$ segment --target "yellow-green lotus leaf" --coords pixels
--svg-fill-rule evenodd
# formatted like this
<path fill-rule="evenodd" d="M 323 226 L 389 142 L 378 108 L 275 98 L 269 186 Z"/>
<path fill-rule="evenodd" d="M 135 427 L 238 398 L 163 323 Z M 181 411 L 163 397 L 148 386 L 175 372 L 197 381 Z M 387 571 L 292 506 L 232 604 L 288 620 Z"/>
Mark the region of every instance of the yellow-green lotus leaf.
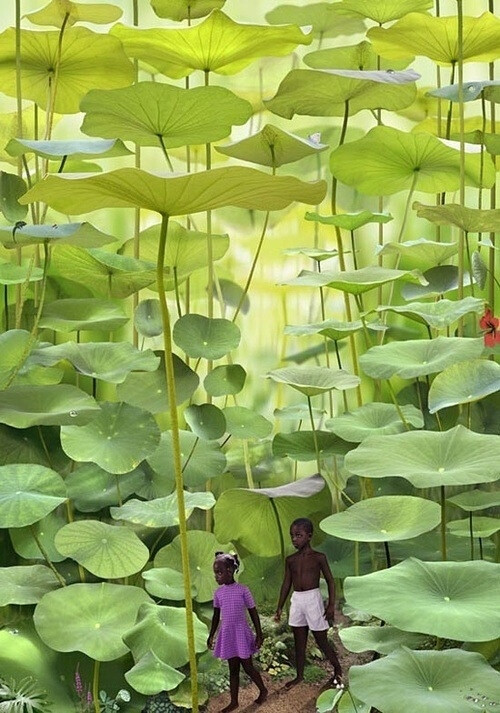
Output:
<path fill-rule="evenodd" d="M 500 232 L 500 211 L 491 209 L 492 210 L 468 208 L 459 204 L 451 203 L 445 205 L 433 206 L 415 202 L 412 207 L 417 212 L 417 216 L 424 218 L 438 225 L 454 225 L 462 229 L 466 232 Z"/>
<path fill-rule="evenodd" d="M 375 51 L 385 58 L 401 59 L 414 55 L 427 57 L 441 65 L 457 64 L 459 58 L 458 35 L 458 24 L 456 16 L 435 17 L 425 14 L 412 12 L 399 20 L 389 28 L 374 27 L 368 31 L 367 36 L 372 41 Z M 464 16 L 463 21 L 463 61 L 475 61 L 492 62 L 500 56 L 500 19 L 488 11 L 479 17 Z"/>
<path fill-rule="evenodd" d="M 154 11 L 159 17 L 173 20 L 179 22 L 186 20 L 190 20 L 206 16 L 210 12 L 215 9 L 221 9 L 227 0 L 151 0 L 151 5 Z"/>
<path fill-rule="evenodd" d="M 305 34 L 299 27 L 292 25 L 274 27 L 254 24 L 240 24 L 232 20 L 220 10 L 215 10 L 197 26 L 180 29 L 155 29 L 139 30 L 118 24 L 112 28 L 112 34 L 120 39 L 128 56 L 144 61 L 160 72 L 172 78 L 177 79 L 187 76 L 196 70 L 226 74 L 235 74 L 260 57 L 269 56 L 287 56 L 300 44 L 310 44 L 314 36 Z"/>
<path fill-rule="evenodd" d="M 266 14 L 265 19 L 272 25 L 282 25 L 288 23 L 292 23 L 302 27 L 311 26 L 313 35 L 322 38 L 336 37 L 340 35 L 349 35 L 364 31 L 364 22 L 358 17 L 347 14 L 342 8 L 341 3 L 321 2 L 303 6 L 289 5 L 279 5 Z"/>
<path fill-rule="evenodd" d="M 290 176 L 272 176 L 251 168 L 232 166 L 195 173 L 161 177 L 136 168 L 122 168 L 100 175 L 82 178 L 78 176 L 47 175 L 20 199 L 23 204 L 39 200 L 46 202 L 55 209 L 66 214 L 76 214 L 109 207 L 140 207 L 171 216 L 190 214 L 230 205 L 244 208 L 262 210 L 277 210 L 287 207 L 293 200 L 318 205 L 326 194 L 326 181 L 307 183 Z"/>
<path fill-rule="evenodd" d="M 365 40 L 355 45 L 335 47 L 317 50 L 309 53 L 304 56 L 303 60 L 306 65 L 312 68 L 319 69 L 327 69 L 331 68 L 342 69 L 364 70 L 391 69 L 404 69 L 410 61 L 406 60 L 392 61 L 394 60 L 386 60 L 377 55 L 370 42 Z"/>
<path fill-rule="evenodd" d="M 355 15 L 370 19 L 380 25 L 396 20 L 409 13 L 424 13 L 433 8 L 433 0 L 343 0 L 339 6 L 346 14 Z"/>
<path fill-rule="evenodd" d="M 65 22 L 65 26 L 71 26 L 78 22 L 86 22 L 98 24 L 107 24 L 117 20 L 122 16 L 122 11 L 119 7 L 109 4 L 85 3 L 76 3 L 69 0 L 50 0 L 49 4 L 40 10 L 28 14 L 24 16 L 34 24 L 41 25 L 48 25 L 60 28 Z"/>
<path fill-rule="evenodd" d="M 0 160 L 13 165 L 17 165 L 17 158 L 9 155 L 5 149 L 10 140 L 16 138 L 19 134 L 17 114 L 15 111 L 11 113 L 2 113 L 0 116 Z M 32 137 L 35 135 L 34 122 L 34 112 L 30 111 L 24 111 L 22 117 L 22 137 Z M 45 112 L 39 110 L 38 115 L 38 135 L 44 136 L 46 129 Z M 60 121 L 61 115 L 55 114 L 53 122 L 54 127 Z"/>
<path fill-rule="evenodd" d="M 109 89 L 130 85 L 134 79 L 134 66 L 127 58 L 120 43 L 116 37 L 93 32 L 83 27 L 73 27 L 64 32 L 62 43 L 57 84 L 57 90 L 54 107 L 56 112 L 64 114 L 78 112 L 80 100 L 92 88 Z M 49 88 L 54 76 L 54 69 L 57 63 L 58 45 L 60 33 L 56 31 L 37 31 L 21 30 L 21 82 L 23 99 L 31 99 L 44 109 L 48 106 Z M 15 30 L 11 27 L 0 34 L 0 85 L 4 94 L 15 97 L 17 93 L 16 82 L 16 53 Z"/>

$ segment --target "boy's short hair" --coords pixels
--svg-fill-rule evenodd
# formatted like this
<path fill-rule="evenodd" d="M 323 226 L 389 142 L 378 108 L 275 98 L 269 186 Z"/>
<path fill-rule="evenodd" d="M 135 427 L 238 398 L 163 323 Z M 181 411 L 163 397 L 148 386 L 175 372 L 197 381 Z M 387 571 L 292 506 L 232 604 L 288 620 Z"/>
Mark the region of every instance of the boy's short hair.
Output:
<path fill-rule="evenodd" d="M 314 528 L 313 524 L 311 520 L 307 518 L 297 518 L 292 522 L 290 527 L 296 526 L 301 528 L 305 530 L 309 534 L 313 535 Z"/>

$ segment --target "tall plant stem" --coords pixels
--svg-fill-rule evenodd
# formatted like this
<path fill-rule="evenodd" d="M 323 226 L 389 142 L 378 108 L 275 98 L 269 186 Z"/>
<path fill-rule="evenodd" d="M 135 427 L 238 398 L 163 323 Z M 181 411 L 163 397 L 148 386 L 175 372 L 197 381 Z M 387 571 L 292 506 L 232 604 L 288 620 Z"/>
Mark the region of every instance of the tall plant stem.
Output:
<path fill-rule="evenodd" d="M 389 545 L 387 541 L 384 541 L 384 549 L 385 551 L 387 568 L 391 568 L 391 559 Z"/>
<path fill-rule="evenodd" d="M 170 170 L 171 171 L 173 172 L 173 166 L 165 145 L 163 136 L 160 133 L 158 136 L 159 143 L 167 163 Z"/>
<path fill-rule="evenodd" d="M 360 543 L 356 540 L 354 543 L 354 566 L 355 576 L 359 576 L 360 572 L 360 566 L 359 549 Z"/>
<path fill-rule="evenodd" d="M 489 248 L 489 260 L 488 302 L 493 313 L 495 313 L 495 287 L 494 283 L 495 265 L 495 232 L 491 232 L 489 236 L 493 247 Z M 490 117 L 491 127 L 490 129 L 492 134 L 496 134 L 496 102 L 492 100 L 490 104 Z M 496 184 L 490 189 L 490 209 L 496 210 Z M 489 63 L 489 80 L 495 80 L 495 62 Z M 494 15 L 495 13 L 494 0 L 488 0 L 489 11 Z M 497 157 L 494 156 L 495 164 L 497 164 Z M 491 358 L 493 359 L 493 354 Z"/>
<path fill-rule="evenodd" d="M 442 560 L 445 561 L 447 560 L 446 527 L 446 506 L 445 485 L 440 486 L 441 508 L 441 546 Z"/>
<path fill-rule="evenodd" d="M 319 288 L 320 296 L 320 304 L 322 321 L 326 321 L 326 313 L 325 304 L 324 289 L 321 285 Z M 328 343 L 328 337 L 324 337 L 325 356 L 325 360 L 327 368 L 330 368 L 330 359 Z M 329 398 L 329 406 L 330 418 L 333 418 L 334 414 L 333 401 L 333 395 L 331 389 L 328 394 Z M 348 406 L 345 391 L 343 392 L 345 412 L 348 410 Z M 321 262 L 317 261 L 317 269 L 320 274 L 321 272 Z"/>
<path fill-rule="evenodd" d="M 32 535 L 41 554 L 42 554 L 43 558 L 48 566 L 52 571 L 59 582 L 63 586 L 67 586 L 66 582 L 62 576 L 57 570 L 50 559 L 47 552 L 41 542 L 41 541 L 36 532 L 35 526 L 31 525 L 30 527 Z"/>
<path fill-rule="evenodd" d="M 191 682 L 192 707 L 193 713 L 199 713 L 197 668 L 194 637 L 193 610 L 191 595 L 191 583 L 187 537 L 187 529 L 184 496 L 178 415 L 176 403 L 176 391 L 174 373 L 170 316 L 164 286 L 164 269 L 169 217 L 162 215 L 157 261 L 157 285 L 162 319 L 166 377 L 172 438 L 173 461 L 178 508 L 179 530 L 186 610 L 186 626 Z"/>
<path fill-rule="evenodd" d="M 464 102 L 464 83 L 463 60 L 463 0 L 457 0 L 458 45 L 458 75 L 459 119 L 460 157 L 460 205 L 465 207 L 465 148 L 464 141 L 465 125 Z M 464 293 L 464 246 L 465 236 L 463 228 L 459 228 L 458 255 L 458 300 L 463 299 Z M 463 336 L 463 329 L 464 321 L 461 317 L 458 321 L 458 336 Z"/>
<path fill-rule="evenodd" d="M 15 40 L 15 45 L 16 57 L 15 61 L 16 73 L 16 91 L 17 113 L 17 127 L 18 137 L 23 137 L 22 110 L 22 93 L 21 70 L 22 61 L 21 54 L 21 0 L 15 0 L 15 15 L 16 19 Z M 22 285 L 16 285 L 16 315 L 19 310 L 22 298 Z M 18 157 L 17 170 L 19 177 L 22 177 L 22 165 L 23 167 L 22 157 Z M 17 261 L 20 266 L 22 259 L 21 248 L 16 248 Z"/>
<path fill-rule="evenodd" d="M 49 140 L 51 138 L 55 108 L 58 85 L 58 81 L 64 34 L 68 20 L 70 16 L 70 12 L 67 12 L 63 19 L 59 33 L 57 51 L 55 65 L 53 75 L 49 83 L 50 90 L 49 99 L 49 105 L 47 109 L 47 121 L 45 135 L 45 140 Z M 47 161 L 45 171 L 48 164 L 48 159 Z"/>
<path fill-rule="evenodd" d="M 469 513 L 469 524 L 470 542 L 470 546 L 471 560 L 474 560 L 474 547 L 473 526 L 473 514 L 471 510 Z"/>
<path fill-rule="evenodd" d="M 140 208 L 134 208 L 134 235 L 133 250 L 134 258 L 140 260 L 140 242 L 139 238 L 141 221 L 141 215 Z M 139 19 L 138 0 L 132 0 L 133 22 L 133 27 L 138 27 L 139 23 Z M 141 154 L 140 145 L 136 143 L 135 148 L 134 167 L 140 169 L 141 165 Z M 137 348 L 139 344 L 139 334 L 133 321 L 132 332 L 133 345 Z M 137 83 L 139 79 L 139 64 L 137 59 L 134 59 L 134 64 L 135 82 Z M 134 314 L 139 302 L 139 292 L 134 292 L 133 297 L 133 304 Z"/>
<path fill-rule="evenodd" d="M 100 713 L 99 692 L 99 681 L 100 661 L 94 660 L 93 674 L 92 693 L 94 709 L 95 713 Z"/>
<path fill-rule="evenodd" d="M 317 437 L 316 427 L 315 426 L 311 401 L 311 397 L 307 395 L 307 400 L 310 419 L 313 437 L 313 441 L 315 450 L 316 458 L 318 473 L 321 474 L 320 452 Z"/>
<path fill-rule="evenodd" d="M 247 478 L 247 484 L 249 489 L 255 489 L 255 485 L 253 479 L 252 471 L 251 466 L 249 454 L 248 441 L 243 439 L 243 446 L 244 460 L 245 470 Z"/>
<path fill-rule="evenodd" d="M 280 542 L 280 552 L 283 568 L 285 564 L 285 549 L 284 538 L 280 520 L 276 505 L 273 498 L 269 498 L 269 500 L 275 516 Z"/>
<path fill-rule="evenodd" d="M 246 281 L 245 286 L 232 319 L 233 322 L 235 322 L 241 309 L 251 284 L 256 267 L 257 262 L 260 254 L 266 233 L 270 215 L 269 211 L 266 213 L 260 237 L 253 261 Z M 274 169 L 273 174 L 274 176 Z"/>
<path fill-rule="evenodd" d="M 409 431 L 410 427 L 403 413 L 398 401 L 397 402 L 397 397 L 394 391 L 394 389 L 388 378 L 387 383 L 390 394 L 399 416 L 407 431 Z"/>

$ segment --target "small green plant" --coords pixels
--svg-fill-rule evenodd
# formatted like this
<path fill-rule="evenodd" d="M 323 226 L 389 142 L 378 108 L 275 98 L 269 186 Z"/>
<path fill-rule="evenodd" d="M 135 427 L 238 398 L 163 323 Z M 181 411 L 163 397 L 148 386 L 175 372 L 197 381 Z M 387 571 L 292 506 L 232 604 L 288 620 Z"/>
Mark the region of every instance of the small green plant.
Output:
<path fill-rule="evenodd" d="M 324 669 L 319 666 L 315 665 L 306 665 L 304 671 L 304 681 L 311 684 L 318 683 L 324 680 L 328 675 Z"/>
<path fill-rule="evenodd" d="M 185 713 L 186 709 L 176 706 L 170 699 L 167 692 L 162 692 L 149 698 L 146 704 L 141 713 Z"/>
<path fill-rule="evenodd" d="M 270 676 L 278 678 L 286 676 L 290 673 L 291 665 L 287 655 L 287 644 L 280 639 L 276 639 L 266 638 L 256 658 L 263 670 L 267 672 Z"/>
<path fill-rule="evenodd" d="M 37 711 L 43 711 L 46 713 L 50 712 L 50 703 L 47 698 L 47 694 L 45 690 L 39 687 L 36 681 L 30 677 L 25 677 L 18 682 L 13 679 L 8 680 L 0 678 L 0 713 L 34 713 Z"/>
<path fill-rule="evenodd" d="M 120 689 L 115 698 L 111 698 L 106 691 L 102 690 L 99 691 L 99 701 L 101 713 L 111 713 L 120 710 L 120 704 L 125 703 L 130 701 L 130 693 L 125 689 Z"/>

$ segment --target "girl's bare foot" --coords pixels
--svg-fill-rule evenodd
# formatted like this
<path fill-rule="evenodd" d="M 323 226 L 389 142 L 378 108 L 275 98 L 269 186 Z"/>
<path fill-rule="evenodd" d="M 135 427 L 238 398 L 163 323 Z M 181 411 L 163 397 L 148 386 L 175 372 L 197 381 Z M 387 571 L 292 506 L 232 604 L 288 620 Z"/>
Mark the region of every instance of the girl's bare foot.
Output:
<path fill-rule="evenodd" d="M 301 684 L 299 683 L 303 682 L 303 678 L 301 677 L 296 677 L 296 678 L 290 681 L 285 684 L 285 689 L 288 690 L 296 685 Z"/>
<path fill-rule="evenodd" d="M 230 702 L 227 706 L 222 709 L 221 709 L 220 713 L 228 713 L 237 709 L 239 706 L 238 702 Z"/>
<path fill-rule="evenodd" d="M 258 705 L 262 704 L 267 698 L 268 696 L 268 690 L 265 688 L 260 691 L 260 693 L 256 700 L 255 698 L 255 703 Z"/>

